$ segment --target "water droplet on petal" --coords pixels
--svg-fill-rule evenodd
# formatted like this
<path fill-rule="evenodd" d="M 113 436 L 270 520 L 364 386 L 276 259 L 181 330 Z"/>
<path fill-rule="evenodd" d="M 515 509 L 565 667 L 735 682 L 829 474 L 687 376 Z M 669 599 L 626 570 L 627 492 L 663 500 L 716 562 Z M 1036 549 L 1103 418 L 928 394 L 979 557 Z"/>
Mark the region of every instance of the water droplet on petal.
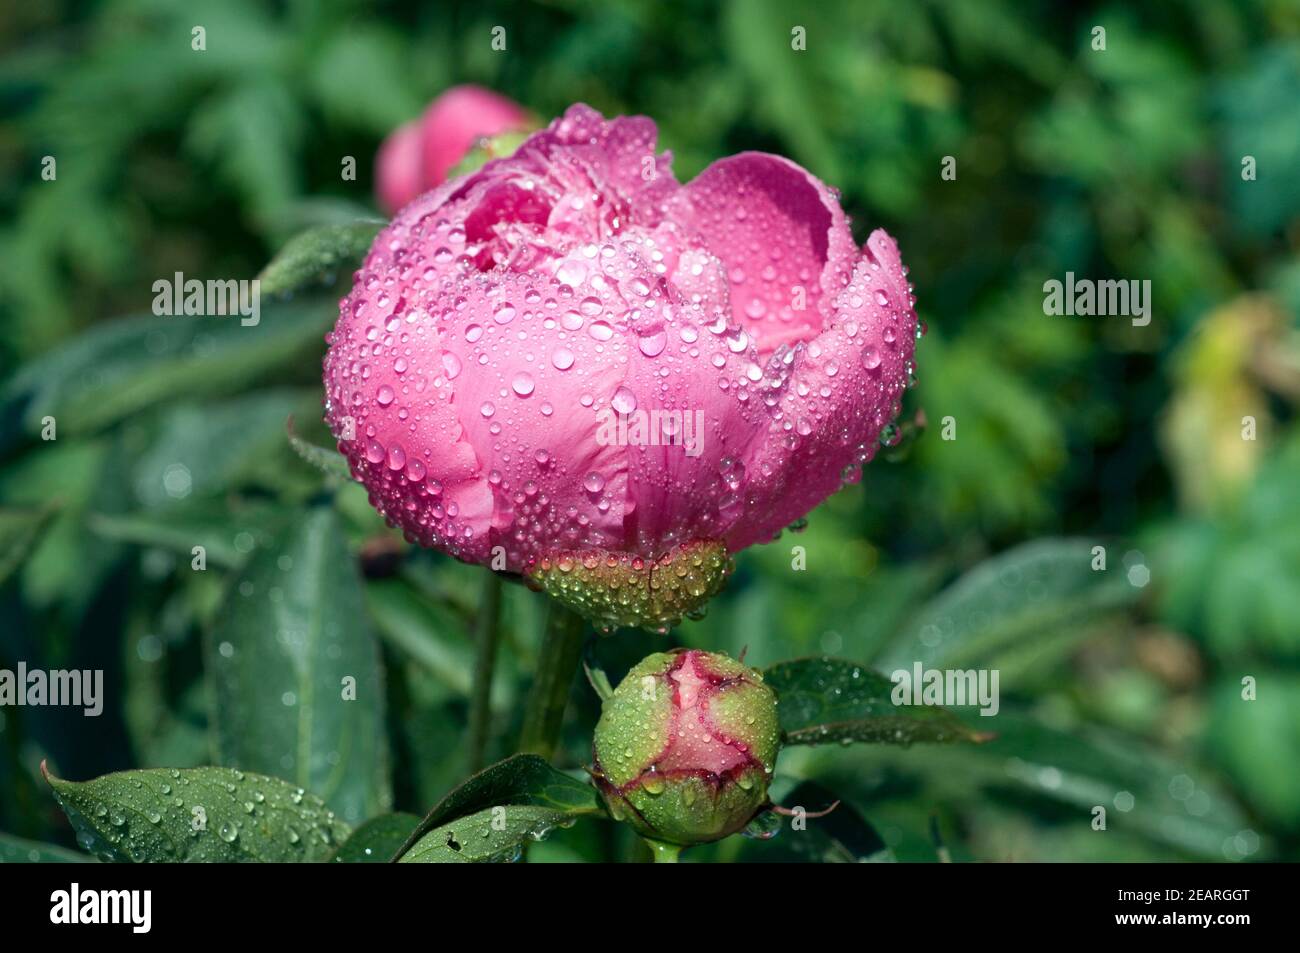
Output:
<path fill-rule="evenodd" d="M 611 405 L 615 411 L 621 414 L 630 414 L 637 408 L 637 399 L 631 390 L 624 386 L 620 386 L 615 392 L 611 400 Z"/>
<path fill-rule="evenodd" d="M 639 343 L 639 347 L 642 353 L 648 357 L 655 357 L 662 353 L 666 346 L 667 340 L 667 335 L 663 330 L 640 338 Z"/>

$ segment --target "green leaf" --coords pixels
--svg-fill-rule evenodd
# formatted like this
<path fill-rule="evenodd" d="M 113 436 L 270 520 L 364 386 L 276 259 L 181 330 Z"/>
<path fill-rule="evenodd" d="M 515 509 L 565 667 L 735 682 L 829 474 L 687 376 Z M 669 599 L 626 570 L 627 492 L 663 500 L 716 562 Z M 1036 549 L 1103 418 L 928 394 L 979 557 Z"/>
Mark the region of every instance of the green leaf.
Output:
<path fill-rule="evenodd" d="M 405 813 L 395 813 L 378 816 L 364 823 L 340 846 L 330 860 L 336 863 L 387 863 L 407 840 L 420 821 L 418 816 Z"/>
<path fill-rule="evenodd" d="M 326 46 L 317 53 L 314 67 L 307 78 L 317 99 L 328 116 L 380 138 L 420 111 L 422 104 L 405 68 L 404 55 L 411 49 L 401 32 L 368 22 L 357 22 L 333 34 Z"/>
<path fill-rule="evenodd" d="M 1049 539 L 1023 544 L 978 564 L 922 608 L 879 662 L 881 669 L 911 668 L 917 660 L 929 668 L 1002 668 L 1018 658 L 1051 651 L 1065 640 L 1086 634 L 1089 627 L 1124 610 L 1135 601 L 1140 591 L 1128 582 L 1116 552 L 1110 552 L 1107 571 L 1092 570 L 1092 542 L 1080 539 Z"/>
<path fill-rule="evenodd" d="M 1267 860 L 1274 852 L 1268 833 L 1242 811 L 1231 791 L 1186 757 L 1173 757 L 1139 739 L 1057 714 L 1051 721 L 1004 703 L 995 720 L 997 737 L 982 745 L 901 749 L 890 746 L 858 746 L 848 751 L 810 751 L 801 768 L 871 808 L 906 838 L 906 828 L 923 829 L 930 810 L 967 817 L 968 831 L 951 844 L 955 854 L 970 846 L 975 856 L 1034 861 L 1058 860 L 1065 855 L 1101 860 L 1140 856 L 1144 859 Z M 914 840 L 907 859 L 930 859 L 933 846 Z M 1093 829 L 1098 807 L 1105 808 L 1106 830 Z M 1060 840 L 1077 837 L 1091 848 Z"/>
<path fill-rule="evenodd" d="M 0 863 L 76 863 L 93 862 L 94 858 L 55 845 L 22 839 L 5 833 L 0 833 Z"/>
<path fill-rule="evenodd" d="M 354 823 L 388 809 L 391 800 L 384 716 L 384 692 L 377 646 L 367 623 L 360 577 L 332 506 L 318 504 L 289 526 L 273 543 L 255 553 L 233 585 L 205 645 L 206 666 L 215 687 L 213 718 L 218 757 L 223 764 L 286 774 L 302 787 L 315 791 L 345 819 Z"/>
<path fill-rule="evenodd" d="M 323 861 L 352 830 L 318 798 L 283 780 L 227 768 L 205 767 L 189 769 L 153 769 L 113 773 L 85 782 L 66 781 L 44 772 L 54 794 L 76 831 L 80 845 L 103 860 L 120 862 L 235 861 L 286 862 Z"/>
<path fill-rule="evenodd" d="M 1295 751 L 1300 750 L 1300 677 L 1291 673 L 1263 670 L 1258 675 L 1257 697 L 1244 699 L 1241 679 L 1237 675 L 1221 676 L 1210 694 L 1207 740 L 1209 750 L 1224 773 L 1248 798 L 1253 807 L 1276 825 L 1291 829 L 1300 823 L 1300 778 L 1294 770 L 1280 770 L 1279 765 L 1293 764 Z"/>
<path fill-rule="evenodd" d="M 438 851 L 447 846 L 445 838 L 427 842 L 429 837 L 459 818 L 487 815 L 490 822 L 493 808 L 528 809 L 507 820 L 507 827 L 516 831 L 533 830 L 543 823 L 548 830 L 562 819 L 601 812 L 599 800 L 594 787 L 555 769 L 543 758 L 529 754 L 517 754 L 486 768 L 446 795 L 429 813 L 413 833 L 397 856 L 401 857 L 423 842 L 427 851 Z M 426 859 L 469 860 L 469 856 L 451 848 L 453 856 L 431 856 Z M 495 854 L 504 849 L 499 838 L 489 836 Z M 555 816 L 548 823 L 546 811 Z M 478 831 L 477 821 L 470 826 Z M 489 828 L 490 834 L 502 833 Z"/>
<path fill-rule="evenodd" d="M 442 683 L 459 695 L 469 697 L 474 657 L 473 647 L 465 636 L 465 625 L 450 608 L 417 593 L 403 579 L 369 579 L 365 588 L 370 615 L 385 642 L 412 659 Z"/>
<path fill-rule="evenodd" d="M 788 810 L 802 809 L 809 815 L 820 813 L 835 805 L 834 809 L 820 817 L 806 816 L 801 830 L 772 811 L 766 817 L 776 817 L 775 833 L 767 833 L 767 838 L 746 851 L 746 858 L 768 862 L 786 861 L 822 863 L 892 862 L 894 857 L 881 836 L 852 806 L 835 797 L 830 791 L 813 781 L 803 781 L 778 800 Z"/>
<path fill-rule="evenodd" d="M 320 385 L 312 391 L 278 389 L 261 391 L 222 402 L 184 403 L 161 415 L 161 428 L 149 447 L 140 455 L 131 475 L 136 498 L 146 507 L 159 506 L 187 496 L 215 495 L 246 485 L 275 487 L 285 480 L 286 462 L 290 459 L 284 446 L 284 424 L 295 414 L 320 408 Z"/>
<path fill-rule="evenodd" d="M 54 505 L 33 508 L 17 509 L 5 508 L 0 510 L 0 584 L 4 583 L 11 574 L 20 566 L 34 547 L 57 509 Z"/>
<path fill-rule="evenodd" d="M 778 695 L 778 713 L 785 743 L 815 745 L 836 742 L 883 742 L 907 745 L 917 742 L 981 742 L 989 737 L 966 726 L 948 711 L 935 706 L 898 706 L 890 699 L 894 685 L 888 678 L 851 661 L 827 657 L 818 657 L 780 662 L 763 671 L 764 682 Z"/>
<path fill-rule="evenodd" d="M 384 221 L 361 221 L 343 225 L 326 225 L 308 230 L 290 239 L 259 275 L 261 293 L 273 295 L 294 291 L 309 283 L 322 281 L 337 276 L 340 271 L 349 271 L 357 266 L 384 225 Z"/>
<path fill-rule="evenodd" d="M 189 500 L 168 506 L 118 515 L 92 514 L 88 520 L 89 527 L 99 535 L 111 540 L 172 550 L 189 557 L 194 546 L 204 546 L 208 567 L 232 568 L 243 564 L 254 547 L 268 542 L 272 533 L 289 519 L 289 510 L 281 505 L 255 500 L 226 498 Z"/>
<path fill-rule="evenodd" d="M 1250 829 L 1250 823 L 1228 794 L 1215 781 L 1184 761 L 1171 759 L 1157 749 L 1120 734 L 1083 725 L 1050 725 L 1004 705 L 997 718 L 997 738 L 983 746 L 946 752 L 950 759 L 937 768 L 965 789 L 980 785 L 1013 792 L 1015 809 L 1024 813 L 1031 795 L 1067 804 L 1077 809 L 1072 822 L 1082 827 L 1091 825 L 1095 806 L 1107 808 L 1107 831 L 1122 831 L 1209 859 L 1241 859 L 1246 852 L 1238 845 L 1249 844 L 1256 853 L 1250 859 L 1264 859 L 1270 846 Z"/>
<path fill-rule="evenodd" d="M 451 822 L 428 832 L 400 858 L 400 863 L 467 863 L 517 860 L 522 855 L 523 845 L 530 840 L 542 840 L 553 828 L 571 826 L 576 818 L 574 814 L 547 806 L 495 806 Z"/>
<path fill-rule="evenodd" d="M 299 192 L 302 164 L 298 152 L 307 123 L 290 87 L 279 76 L 250 74 L 240 84 L 222 86 L 197 105 L 191 114 L 186 145 L 196 156 L 209 162 L 232 188 L 240 192 L 246 207 L 256 216 L 271 217 Z"/>
<path fill-rule="evenodd" d="M 453 179 L 476 171 L 490 161 L 511 156 L 531 133 L 527 131 L 513 131 L 499 134 L 495 136 L 480 138 L 459 162 L 448 171 L 448 179 Z"/>
<path fill-rule="evenodd" d="M 323 298 L 293 303 L 265 303 L 256 325 L 242 325 L 240 317 L 148 316 L 120 319 L 92 328 L 51 353 L 26 365 L 0 393 L 0 420 L 12 421 L 29 436 L 40 432 L 44 415 L 56 417 L 59 437 L 95 431 L 141 409 L 170 398 L 194 399 L 217 393 L 234 393 L 269 370 L 322 346 L 322 336 L 337 317 L 337 303 Z M 0 445 L 15 441 L 16 433 L 6 425 Z"/>

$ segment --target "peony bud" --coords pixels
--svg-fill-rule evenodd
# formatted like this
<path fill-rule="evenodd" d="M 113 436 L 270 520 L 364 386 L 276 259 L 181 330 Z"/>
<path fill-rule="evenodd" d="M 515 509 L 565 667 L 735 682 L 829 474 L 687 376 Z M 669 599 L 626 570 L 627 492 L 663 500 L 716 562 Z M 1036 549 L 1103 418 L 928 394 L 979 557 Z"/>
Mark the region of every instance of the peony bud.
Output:
<path fill-rule="evenodd" d="M 593 774 L 613 817 L 631 823 L 644 837 L 667 843 L 685 845 L 716 840 L 743 829 L 764 804 L 780 742 L 775 697 L 757 672 L 722 654 L 690 650 L 650 655 L 632 669 L 605 703 L 595 731 Z"/>
<path fill-rule="evenodd" d="M 497 158 L 411 202 L 377 238 L 341 307 L 325 364 L 326 414 L 356 478 L 368 488 L 372 504 L 411 540 L 468 561 L 521 575 L 602 626 L 637 625 L 660 630 L 701 609 L 725 581 L 734 552 L 776 535 L 856 475 L 877 451 L 882 430 L 896 414 L 911 373 L 917 326 L 910 285 L 893 239 L 878 230 L 858 249 L 833 191 L 784 157 L 750 152 L 720 160 L 684 186 L 674 179 L 667 154 L 655 155 L 656 126 L 643 116 L 607 120 L 580 104 L 504 158 Z"/>
<path fill-rule="evenodd" d="M 478 86 L 463 85 L 448 89 L 433 101 L 420 119 L 402 126 L 387 138 L 378 152 L 376 190 L 380 205 L 391 214 L 404 206 L 420 194 L 445 182 L 450 170 L 460 162 L 480 139 L 529 127 L 528 113 L 510 99 Z"/>

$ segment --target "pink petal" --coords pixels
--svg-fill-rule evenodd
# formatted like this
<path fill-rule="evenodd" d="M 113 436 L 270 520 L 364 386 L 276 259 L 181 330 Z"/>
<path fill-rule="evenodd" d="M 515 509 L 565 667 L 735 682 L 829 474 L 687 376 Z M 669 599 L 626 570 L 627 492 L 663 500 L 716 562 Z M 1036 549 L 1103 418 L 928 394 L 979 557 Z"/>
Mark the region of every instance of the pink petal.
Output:
<path fill-rule="evenodd" d="M 827 322 L 829 300 L 846 282 L 856 256 L 851 234 L 836 196 L 826 186 L 795 163 L 775 155 L 749 151 L 715 162 L 679 191 L 670 203 L 671 214 L 700 232 L 708 246 L 727 266 L 734 320 L 757 337 L 760 354 L 768 354 L 782 344 L 811 339 Z"/>
<path fill-rule="evenodd" d="M 848 286 L 831 300 L 832 323 L 822 334 L 786 355 L 789 369 L 776 417 L 764 441 L 756 443 L 746 469 L 755 479 L 749 491 L 758 502 L 727 535 L 728 547 L 734 551 L 768 539 L 840 488 L 847 479 L 856 479 L 854 468 L 874 457 L 882 429 L 895 417 L 908 381 L 914 351 L 917 320 L 907 279 L 895 241 L 881 229 L 871 235 Z"/>

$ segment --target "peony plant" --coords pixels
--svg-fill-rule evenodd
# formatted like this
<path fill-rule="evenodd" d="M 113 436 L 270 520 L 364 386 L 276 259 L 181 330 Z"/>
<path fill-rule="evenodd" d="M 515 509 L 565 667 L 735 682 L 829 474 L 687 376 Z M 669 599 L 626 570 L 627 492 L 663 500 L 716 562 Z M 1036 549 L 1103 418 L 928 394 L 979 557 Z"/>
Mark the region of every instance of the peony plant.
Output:
<path fill-rule="evenodd" d="M 324 365 L 326 417 L 352 472 L 378 511 L 410 541 L 520 578 L 605 632 L 631 625 L 666 632 L 688 615 L 698 615 L 725 583 L 737 551 L 774 537 L 858 473 L 874 455 L 908 385 L 918 327 L 911 285 L 893 238 L 878 229 L 858 248 L 834 191 L 782 156 L 751 152 L 719 160 L 686 185 L 675 181 L 668 153 L 656 153 L 657 128 L 647 117 L 606 118 L 579 104 L 514 149 L 411 200 L 376 237 L 341 307 Z M 692 651 L 647 657 L 610 695 L 596 730 L 592 774 L 611 813 L 657 844 L 683 845 L 716 839 L 744 828 L 763 807 L 780 742 L 776 698 L 757 673 L 724 656 Z M 574 656 L 573 638 L 548 640 L 538 682 L 564 696 Z M 413 133 L 400 130 L 381 154 L 381 190 L 401 195 L 407 178 L 392 156 Z M 516 115 L 489 98 L 483 128 L 510 122 Z M 525 746 L 549 755 L 554 739 L 528 734 Z M 548 706 L 539 699 L 527 724 L 546 724 Z M 558 716 L 552 703 L 545 730 L 554 735 Z M 424 124 L 452 109 L 435 104 Z"/>
<path fill-rule="evenodd" d="M 356 783 L 358 797 L 319 797 L 276 777 L 228 767 L 130 772 L 78 784 L 45 774 L 86 848 L 104 859 L 476 861 L 518 858 L 527 843 L 589 815 L 621 821 L 647 842 L 656 861 L 739 832 L 770 838 L 785 815 L 816 820 L 831 797 L 784 782 L 776 769 L 782 746 L 859 741 L 980 741 L 983 737 L 940 708 L 904 709 L 890 703 L 890 680 L 848 661 L 824 657 L 775 662 L 760 670 L 722 653 L 673 647 L 668 635 L 684 617 L 700 618 L 731 575 L 737 552 L 777 538 L 893 442 L 920 332 L 911 285 L 894 239 L 877 229 L 858 247 L 835 191 L 787 158 L 753 151 L 718 160 L 688 183 L 677 182 L 650 118 L 604 116 L 580 103 L 531 135 L 525 110 L 485 90 L 463 87 L 450 91 L 383 145 L 377 162 L 380 205 L 400 209 L 390 222 L 323 227 L 292 240 L 262 274 L 263 292 L 289 292 L 361 259 L 330 335 L 324 363 L 324 415 L 342 457 L 289 436 L 304 457 L 363 484 L 373 507 L 410 542 L 486 569 L 467 727 L 470 764 L 485 751 L 502 582 L 515 580 L 545 595 L 549 609 L 514 756 L 474 773 L 421 819 L 383 813 L 386 786 Z M 603 702 L 584 779 L 551 765 L 579 666 Z M 286 542 L 254 563 L 261 574 L 313 559 L 324 569 L 347 559 L 347 547 L 328 509 L 318 509 Z M 217 642 L 210 659 L 218 697 L 238 691 L 257 667 L 256 602 L 240 601 L 228 623 L 241 642 Z M 661 634 L 665 648 L 632 666 L 615 689 L 599 663 L 601 639 L 629 626 Z M 253 724 L 225 724 L 218 729 L 224 763 L 235 761 Z M 303 766 L 333 778 L 327 763 Z"/>

